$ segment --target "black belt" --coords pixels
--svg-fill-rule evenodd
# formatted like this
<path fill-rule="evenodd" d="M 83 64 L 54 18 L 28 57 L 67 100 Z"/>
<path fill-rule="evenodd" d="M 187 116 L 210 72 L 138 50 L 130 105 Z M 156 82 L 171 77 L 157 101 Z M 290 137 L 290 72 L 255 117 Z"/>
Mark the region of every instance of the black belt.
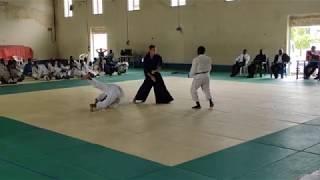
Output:
<path fill-rule="evenodd" d="M 203 72 L 195 73 L 196 75 L 201 74 L 205 74 L 209 72 L 208 70 L 207 72 Z"/>

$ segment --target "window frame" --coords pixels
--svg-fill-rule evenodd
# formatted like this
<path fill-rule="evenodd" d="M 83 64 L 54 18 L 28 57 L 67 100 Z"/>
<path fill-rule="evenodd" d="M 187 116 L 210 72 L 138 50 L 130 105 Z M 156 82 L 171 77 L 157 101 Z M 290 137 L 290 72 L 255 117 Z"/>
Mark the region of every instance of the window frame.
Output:
<path fill-rule="evenodd" d="M 65 18 L 69 18 L 73 17 L 73 10 L 69 9 L 73 6 L 73 0 L 64 0 L 64 16 Z"/>
<path fill-rule="evenodd" d="M 173 7 L 177 7 L 186 6 L 187 4 L 187 0 L 170 0 L 170 6 Z M 183 5 L 182 2 L 181 1 L 183 1 Z"/>
<path fill-rule="evenodd" d="M 92 0 L 92 14 L 95 15 L 102 15 L 104 13 L 103 4 L 103 0 Z"/>
<path fill-rule="evenodd" d="M 140 8 L 141 3 L 140 0 L 127 0 L 127 7 L 129 12 L 137 11 L 141 10 L 141 6 Z"/>

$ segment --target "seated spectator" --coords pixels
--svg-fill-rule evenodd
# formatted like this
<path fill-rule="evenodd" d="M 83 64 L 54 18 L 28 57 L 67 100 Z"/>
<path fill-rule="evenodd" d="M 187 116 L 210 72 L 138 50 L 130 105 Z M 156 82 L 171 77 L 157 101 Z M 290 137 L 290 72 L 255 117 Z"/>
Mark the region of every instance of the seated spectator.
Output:
<path fill-rule="evenodd" d="M 6 64 L 5 63 L 4 59 L 0 59 L 0 80 L 1 84 L 6 84 L 10 83 L 10 73 Z"/>
<path fill-rule="evenodd" d="M 306 58 L 308 62 L 308 64 L 304 69 L 304 77 L 305 79 L 309 79 L 310 77 L 315 71 L 318 67 L 318 65 L 320 58 L 320 54 L 317 50 L 316 52 L 316 47 L 314 46 L 312 46 L 311 51 L 309 51 L 307 52 L 307 56 Z M 318 77 L 314 78 L 316 79 L 320 78 Z"/>
<path fill-rule="evenodd" d="M 30 59 L 28 59 L 28 61 L 26 65 L 24 67 L 23 71 L 23 75 L 27 76 L 32 77 L 32 60 Z"/>
<path fill-rule="evenodd" d="M 25 79 L 24 78 L 22 71 L 17 64 L 17 61 L 13 60 L 10 60 L 8 63 L 8 69 L 10 73 L 10 78 L 14 84 L 15 83 L 17 82 L 21 82 Z"/>
<path fill-rule="evenodd" d="M 50 79 L 49 75 L 49 71 L 46 66 L 47 65 L 42 64 L 38 64 L 36 61 L 33 63 L 32 72 L 32 77 L 36 80 L 45 80 L 49 81 Z"/>
<path fill-rule="evenodd" d="M 61 71 L 62 78 L 66 79 L 70 79 L 71 73 L 70 67 L 67 61 L 65 64 L 64 64 L 59 61 L 58 60 L 58 64 L 57 62 L 59 69 L 60 67 Z"/>
<path fill-rule="evenodd" d="M 235 59 L 236 63 L 232 66 L 232 72 L 230 76 L 233 77 L 234 77 L 239 74 L 240 70 L 241 67 L 245 66 L 249 63 L 250 59 L 250 55 L 248 54 L 246 49 L 244 49 L 242 53 L 243 54 L 241 54 Z"/>
<path fill-rule="evenodd" d="M 108 54 L 105 58 L 108 64 L 108 62 L 113 62 L 114 56 L 114 54 L 112 50 L 110 50 Z"/>
<path fill-rule="evenodd" d="M 262 70 L 262 66 L 263 62 L 266 62 L 267 60 L 267 58 L 265 54 L 263 54 L 263 50 L 261 49 L 260 48 L 260 53 L 255 57 L 253 61 L 248 67 L 248 78 L 254 78 L 254 76 L 256 73 L 258 68 L 260 68 L 260 72 Z"/>
<path fill-rule="evenodd" d="M 277 80 L 279 74 L 281 74 L 281 78 L 283 79 L 284 69 L 286 68 L 286 64 L 290 62 L 290 58 L 287 54 L 283 52 L 283 49 L 280 49 L 278 54 L 276 55 L 272 66 L 271 65 L 271 70 L 274 75 L 274 76 Z"/>

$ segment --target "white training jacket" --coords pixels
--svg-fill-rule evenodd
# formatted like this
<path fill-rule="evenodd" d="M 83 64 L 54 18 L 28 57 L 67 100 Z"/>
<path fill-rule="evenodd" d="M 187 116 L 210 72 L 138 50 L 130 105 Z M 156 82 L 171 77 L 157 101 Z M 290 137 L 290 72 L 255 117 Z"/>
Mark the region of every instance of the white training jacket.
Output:
<path fill-rule="evenodd" d="M 244 59 L 246 59 L 246 64 L 249 64 L 251 58 L 249 54 L 241 54 L 234 60 L 237 62 L 243 62 Z"/>
<path fill-rule="evenodd" d="M 212 68 L 212 59 L 209 57 L 205 55 L 200 55 L 195 58 L 194 58 L 192 62 L 192 66 L 190 72 L 190 77 L 194 77 L 198 75 L 202 76 L 205 75 L 209 75 Z"/>
<path fill-rule="evenodd" d="M 91 79 L 93 80 L 89 80 L 89 83 L 96 88 L 102 91 L 102 94 L 97 97 L 97 100 L 101 101 L 97 103 L 97 109 L 104 109 L 110 107 L 108 106 L 113 106 L 118 104 L 120 103 L 120 99 L 124 96 L 124 93 L 120 86 L 112 84 L 108 84 L 100 82 L 95 79 Z"/>

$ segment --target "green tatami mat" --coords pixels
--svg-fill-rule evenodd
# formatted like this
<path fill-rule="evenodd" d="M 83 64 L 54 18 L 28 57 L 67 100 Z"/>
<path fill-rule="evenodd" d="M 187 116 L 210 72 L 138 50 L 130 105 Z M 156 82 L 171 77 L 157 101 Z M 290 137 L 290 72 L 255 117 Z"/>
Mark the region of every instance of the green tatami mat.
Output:
<path fill-rule="evenodd" d="M 309 125 L 316 125 L 320 126 L 320 118 L 319 118 L 312 120 L 304 123 L 304 124 Z"/>
<path fill-rule="evenodd" d="M 3 180 L 51 180 L 55 179 L 35 172 L 33 172 L 31 171 L 22 167 L 9 163 L 0 160 L 0 179 Z"/>
<path fill-rule="evenodd" d="M 24 123 L 17 123 L 17 121 L 14 121 L 10 119 L 3 117 L 0 116 L 0 139 L 9 136 L 13 136 L 13 135 L 25 132 L 36 129 L 35 127 L 28 125 Z"/>
<path fill-rule="evenodd" d="M 4 86 L 0 86 L 0 95 L 12 94 L 37 91 L 45 90 L 49 90 L 63 88 L 67 88 L 81 86 L 88 85 L 88 83 L 84 80 L 61 80 L 61 81 L 41 82 L 26 84 L 21 84 Z"/>
<path fill-rule="evenodd" d="M 315 155 L 307 153 L 301 152 L 302 153 L 297 153 L 277 162 L 266 167 L 259 169 L 256 171 L 252 173 L 246 175 L 242 177 L 235 179 L 238 180 L 297 180 L 303 176 L 307 174 L 309 174 L 319 169 L 320 165 L 320 156 Z"/>
<path fill-rule="evenodd" d="M 21 84 L 0 86 L 0 95 L 13 94 L 17 93 L 30 92 L 36 91 L 57 89 L 64 88 L 69 88 L 89 85 L 86 80 L 73 79 L 71 80 L 52 81 L 46 82 L 41 82 L 26 84 Z M 237 82 L 256 83 L 281 85 L 298 86 L 296 85 L 303 86 L 318 86 L 320 85 L 319 81 L 311 80 L 296 80 L 293 78 L 286 78 L 283 80 L 277 79 L 279 80 L 271 79 L 269 75 L 263 76 L 262 78 L 258 77 L 257 78 L 249 79 L 244 76 L 239 76 L 232 78 L 229 75 L 229 73 L 221 73 L 219 72 L 215 73 L 215 72 L 211 74 L 211 80 L 220 80 Z M 143 69 L 130 69 L 127 73 L 120 76 L 116 75 L 112 76 L 103 76 L 96 78 L 100 81 L 107 83 L 122 82 L 122 81 L 137 80 L 144 79 Z M 185 78 L 188 78 L 188 71 L 183 71 L 165 70 L 161 73 L 164 77 L 169 76 Z"/>
<path fill-rule="evenodd" d="M 252 141 L 241 144 L 203 157 L 177 166 L 179 168 L 205 175 L 220 180 L 238 179 L 245 180 L 296 180 L 301 177 L 314 171 L 320 169 L 320 126 L 316 125 L 305 125 L 301 124 L 257 139 Z M 319 119 L 308 121 L 306 124 L 311 124 Z"/>
<path fill-rule="evenodd" d="M 162 169 L 164 166 L 150 161 L 144 160 L 140 158 L 115 151 L 103 147 L 90 144 L 85 144 L 73 148 L 55 153 L 50 155 L 47 159 L 54 159 L 62 161 L 71 166 L 79 168 L 100 176 L 110 179 L 126 179 L 135 177 L 139 176 Z"/>
<path fill-rule="evenodd" d="M 229 180 L 233 179 L 248 180 L 295 180 L 320 168 L 320 126 L 316 125 L 299 125 L 226 149 L 182 164 L 174 167 L 169 167 L 150 161 L 104 147 L 86 142 L 47 130 L 34 127 L 8 118 L 0 117 L 0 130 L 7 129 L 11 129 L 0 135 L 0 179 L 9 180 L 41 179 L 100 180 L 212 180 Z"/>
<path fill-rule="evenodd" d="M 18 93 L 29 92 L 45 90 L 59 89 L 62 88 L 69 88 L 89 85 L 89 83 L 85 80 L 75 79 L 71 79 L 73 80 L 63 80 L 57 81 L 41 82 L 25 84 L 20 84 L 12 85 L 0 86 L 0 95 L 13 94 Z M 120 76 L 103 76 L 96 78 L 99 80 L 103 82 L 109 83 L 125 81 L 143 79 L 144 77 L 143 71 L 139 70 L 132 70 L 127 73 Z"/>
<path fill-rule="evenodd" d="M 312 146 L 320 143 L 320 126 L 303 125 L 299 125 L 294 127 L 286 129 L 270 135 L 260 138 L 254 141 L 261 143 L 275 146 L 285 148 L 291 149 L 299 151 L 309 148 Z"/>
<path fill-rule="evenodd" d="M 227 180 L 242 176 L 257 169 L 284 158 L 292 154 L 297 153 L 294 151 L 265 145 L 251 142 L 249 142 L 215 153 L 183 164 L 178 166 L 179 168 L 190 171 L 194 172 L 219 180 Z"/>
<path fill-rule="evenodd" d="M 77 145 L 84 144 L 85 142 L 59 134 L 39 128 L 35 128 L 35 130 L 27 131 L 22 132 L 16 135 L 9 136 L 5 137 L 0 137 L 0 147 L 3 147 L 5 151 L 2 153 L 0 155 L 3 159 L 21 161 L 17 158 L 44 156 L 57 151 L 70 148 Z M 16 156 L 16 154 L 20 154 L 22 156 Z M 1 121 L 0 124 L 1 126 Z"/>
<path fill-rule="evenodd" d="M 269 74 L 262 77 L 248 78 L 246 76 L 242 76 L 230 77 L 230 73 L 224 72 L 215 72 L 211 73 L 211 79 L 214 80 L 218 80 L 229 81 L 238 82 L 253 83 L 264 84 L 283 85 L 288 86 L 286 85 L 293 86 L 318 86 L 320 85 L 320 81 L 314 80 L 306 80 L 300 79 L 296 80 L 294 76 L 290 76 L 286 77 L 283 79 L 277 79 L 271 78 Z M 171 76 L 187 78 L 188 76 L 188 72 L 184 71 L 164 71 L 163 74 L 165 76 Z"/>
<path fill-rule="evenodd" d="M 320 155 L 320 143 L 318 144 L 313 146 L 303 151 L 315 154 Z"/>
<path fill-rule="evenodd" d="M 15 133 L 11 135 L 0 136 L 0 160 L 6 161 L 37 173 L 42 174 L 59 179 L 73 179 L 77 180 L 82 179 L 98 180 L 103 179 L 109 180 L 110 179 L 125 179 L 139 176 L 162 169 L 165 166 L 127 154 L 112 150 L 98 145 L 92 144 L 47 130 L 34 127 L 33 129 L 19 129 L 20 133 Z M 16 127 L 25 126 L 29 126 L 14 120 L 10 123 L 8 118 L 0 117 L 0 127 L 5 126 L 12 129 Z M 6 179 L 0 172 L 0 179 Z"/>
<path fill-rule="evenodd" d="M 183 169 L 174 168 L 170 167 L 172 168 L 166 168 L 162 170 L 139 177 L 132 179 L 133 180 L 215 180 L 215 179 L 203 176 L 199 174 L 197 174 L 193 172 L 182 170 Z"/>

